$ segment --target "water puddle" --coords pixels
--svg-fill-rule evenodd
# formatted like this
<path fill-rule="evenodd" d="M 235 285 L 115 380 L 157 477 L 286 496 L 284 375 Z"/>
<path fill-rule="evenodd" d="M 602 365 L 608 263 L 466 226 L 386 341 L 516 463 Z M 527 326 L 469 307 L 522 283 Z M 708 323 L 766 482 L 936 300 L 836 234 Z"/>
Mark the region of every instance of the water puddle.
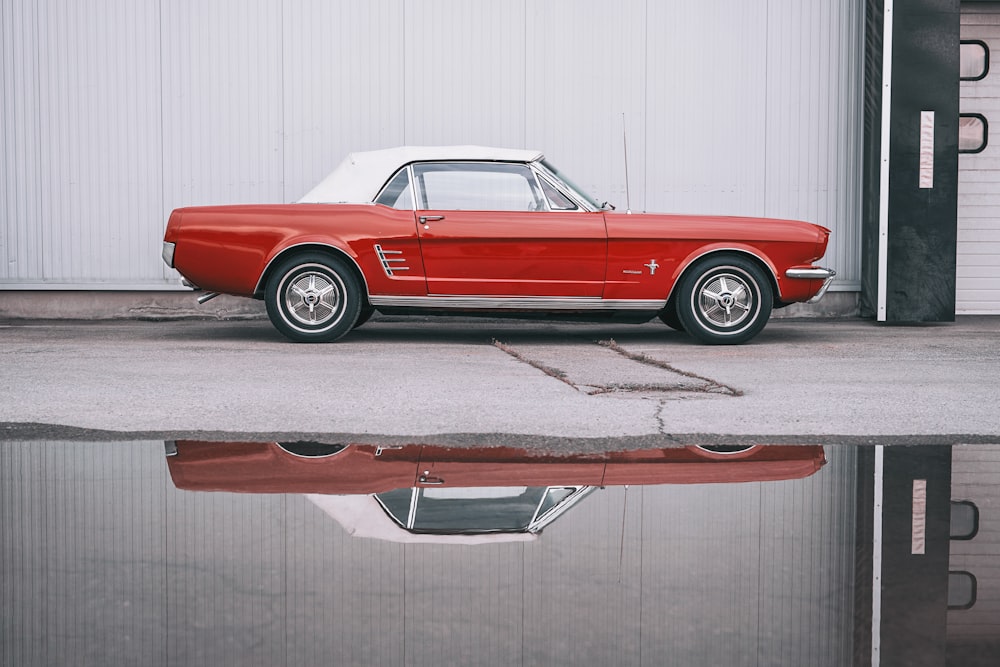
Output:
<path fill-rule="evenodd" d="M 0 442 L 0 549 L 3 577 L 0 664 L 71 664 L 232 665 L 628 664 L 831 665 L 871 664 L 875 653 L 887 664 L 940 664 L 907 657 L 923 636 L 966 666 L 995 655 L 997 616 L 1000 447 L 716 446 L 550 455 L 516 445 L 472 448 L 345 442 L 231 442 L 170 440 L 123 442 Z"/>

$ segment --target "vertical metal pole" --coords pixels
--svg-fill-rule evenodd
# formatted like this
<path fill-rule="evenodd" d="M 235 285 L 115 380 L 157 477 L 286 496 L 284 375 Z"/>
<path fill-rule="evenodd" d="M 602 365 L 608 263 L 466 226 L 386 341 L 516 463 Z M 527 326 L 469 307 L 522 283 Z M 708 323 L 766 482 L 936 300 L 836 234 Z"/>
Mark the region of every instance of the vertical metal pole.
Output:
<path fill-rule="evenodd" d="M 892 52 L 893 0 L 884 0 L 883 31 L 882 76 L 882 103 L 881 144 L 879 203 L 878 275 L 877 280 L 877 321 L 884 322 L 887 317 L 887 271 L 889 228 L 888 222 L 889 206 L 889 172 L 890 152 Z"/>
<path fill-rule="evenodd" d="M 872 625 L 871 629 L 872 667 L 879 667 L 880 663 L 881 635 L 881 597 L 883 518 L 883 498 L 884 446 L 875 446 L 874 475 L 874 509 L 872 555 Z"/>

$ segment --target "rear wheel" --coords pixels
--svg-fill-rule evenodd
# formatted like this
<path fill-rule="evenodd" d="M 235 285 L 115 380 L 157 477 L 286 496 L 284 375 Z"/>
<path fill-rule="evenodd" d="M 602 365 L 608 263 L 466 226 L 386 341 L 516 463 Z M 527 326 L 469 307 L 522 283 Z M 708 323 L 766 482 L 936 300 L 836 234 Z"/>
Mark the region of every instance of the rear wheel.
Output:
<path fill-rule="evenodd" d="M 296 342 L 330 342 L 340 338 L 352 329 L 358 319 L 362 304 L 361 290 L 354 274 L 342 260 L 320 253 L 309 253 L 291 257 L 277 266 L 267 285 L 265 299 L 268 315 L 273 325 L 285 336 Z"/>
<path fill-rule="evenodd" d="M 738 344 L 752 339 L 764 328 L 772 310 L 773 298 L 771 283 L 762 270 L 752 260 L 732 255 L 718 255 L 699 260 L 684 276 L 680 285 L 678 299 L 678 316 L 685 330 L 701 342 L 711 344 Z"/>

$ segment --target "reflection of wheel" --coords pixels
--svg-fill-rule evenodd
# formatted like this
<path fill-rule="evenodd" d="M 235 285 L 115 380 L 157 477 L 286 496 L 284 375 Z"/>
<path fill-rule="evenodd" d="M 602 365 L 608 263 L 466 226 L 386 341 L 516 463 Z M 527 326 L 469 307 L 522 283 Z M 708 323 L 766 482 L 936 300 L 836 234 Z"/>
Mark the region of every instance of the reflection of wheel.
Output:
<path fill-rule="evenodd" d="M 694 451 L 701 457 L 712 460 L 740 460 L 753 456 L 756 450 L 760 449 L 761 445 L 696 445 L 687 447 Z"/>
<path fill-rule="evenodd" d="M 658 314 L 660 320 L 669 327 L 677 331 L 684 331 L 684 327 L 677 313 L 676 304 L 671 303 Z"/>
<path fill-rule="evenodd" d="M 296 442 L 277 442 L 276 444 L 283 450 L 293 455 L 305 458 L 319 458 L 332 456 L 344 450 L 347 446 L 339 444 L 331 444 L 307 441 L 298 441 Z"/>
<path fill-rule="evenodd" d="M 709 452 L 721 454 L 735 454 L 744 452 L 751 449 L 754 449 L 755 445 L 697 445 L 698 448 Z"/>
<path fill-rule="evenodd" d="M 288 258 L 277 267 L 268 282 L 265 297 L 268 315 L 273 325 L 288 338 L 298 342 L 327 342 L 337 340 L 351 330 L 358 318 L 362 304 L 361 290 L 353 273 L 342 260 L 320 253 L 308 253 Z"/>
<path fill-rule="evenodd" d="M 680 283 L 678 297 L 678 316 L 685 330 L 701 342 L 712 344 L 736 344 L 750 340 L 763 329 L 771 313 L 773 298 L 770 281 L 752 260 L 732 255 L 715 255 L 700 260 L 686 272 Z"/>

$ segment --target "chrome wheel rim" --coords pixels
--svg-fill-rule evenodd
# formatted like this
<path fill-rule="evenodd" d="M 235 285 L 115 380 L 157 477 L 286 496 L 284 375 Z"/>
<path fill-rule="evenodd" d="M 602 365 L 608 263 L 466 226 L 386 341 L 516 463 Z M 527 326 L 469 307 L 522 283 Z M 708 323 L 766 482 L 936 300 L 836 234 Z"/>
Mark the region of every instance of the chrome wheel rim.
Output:
<path fill-rule="evenodd" d="M 322 328 L 336 322 L 343 311 L 344 285 L 337 276 L 310 267 L 300 267 L 286 278 L 283 293 L 284 311 L 290 319 L 289 324 L 302 326 L 311 329 Z"/>
<path fill-rule="evenodd" d="M 696 307 L 700 318 L 708 325 L 719 330 L 728 331 L 739 328 L 747 322 L 759 307 L 755 294 L 755 286 L 743 276 L 728 270 L 714 272 L 703 280 L 695 294 Z"/>

